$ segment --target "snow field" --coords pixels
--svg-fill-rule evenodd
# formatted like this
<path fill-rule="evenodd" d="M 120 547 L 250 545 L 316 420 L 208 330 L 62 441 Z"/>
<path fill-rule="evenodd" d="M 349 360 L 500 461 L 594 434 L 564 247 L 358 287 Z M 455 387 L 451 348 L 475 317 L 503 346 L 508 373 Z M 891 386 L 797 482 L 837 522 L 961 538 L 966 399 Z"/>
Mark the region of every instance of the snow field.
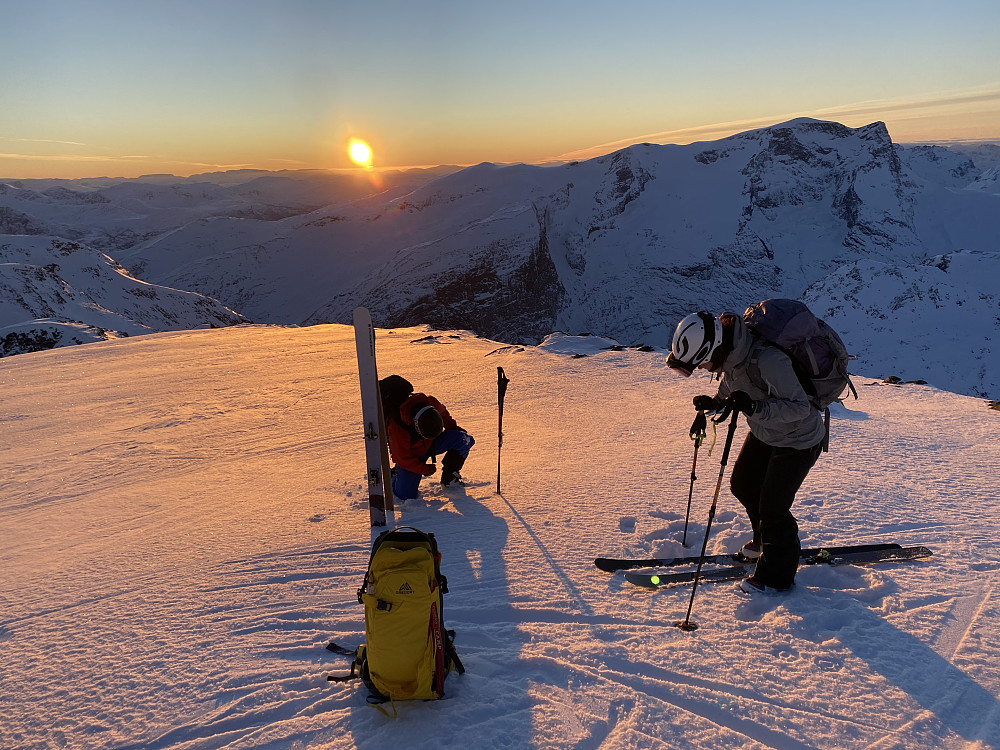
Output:
<path fill-rule="evenodd" d="M 695 595 L 692 634 L 673 627 L 689 605 L 690 586 L 647 592 L 594 568 L 594 556 L 691 554 L 699 549 L 718 475 L 724 430 L 701 448 L 686 549 L 680 545 L 693 452 L 690 398 L 715 386 L 707 377 L 678 378 L 664 368 L 662 352 L 598 351 L 589 339 L 555 338 L 540 347 L 508 347 L 462 332 L 378 331 L 379 374 L 399 373 L 442 400 L 478 441 L 464 472 L 473 482 L 459 493 L 425 479 L 422 496 L 399 507 L 395 521 L 437 534 L 450 587 L 444 615 L 468 672 L 448 677 L 446 701 L 401 703 L 393 721 L 366 705 L 360 683 L 327 683 L 326 674 L 347 672 L 348 662 L 322 648 L 331 640 L 352 647 L 363 640 L 363 611 L 356 598 L 374 532 L 367 525 L 361 421 L 352 329 L 333 325 L 306 328 L 250 327 L 152 335 L 26 355 L 0 361 L 3 472 L 0 481 L 0 747 L 109 749 L 454 747 L 631 750 L 635 748 L 971 748 L 1000 748 L 999 558 L 993 540 L 1000 503 L 995 479 L 997 414 L 979 400 L 920 386 L 891 386 L 858 377 L 861 398 L 835 413 L 832 447 L 809 476 L 796 505 L 804 545 L 889 541 L 930 546 L 933 559 L 902 565 L 801 569 L 793 593 L 764 600 L 740 596 L 732 583 L 707 584 Z M 707 551 L 735 551 L 749 528 L 727 486 L 727 471 Z M 496 366 L 512 380 L 505 404 L 501 495 L 497 494 Z"/>

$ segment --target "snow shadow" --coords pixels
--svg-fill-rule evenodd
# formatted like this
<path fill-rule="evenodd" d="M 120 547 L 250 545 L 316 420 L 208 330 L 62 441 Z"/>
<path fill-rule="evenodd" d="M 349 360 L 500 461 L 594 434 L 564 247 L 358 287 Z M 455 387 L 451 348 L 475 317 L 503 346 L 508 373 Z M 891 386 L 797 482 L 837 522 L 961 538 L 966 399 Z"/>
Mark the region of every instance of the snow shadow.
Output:
<path fill-rule="evenodd" d="M 863 411 L 849 409 L 845 403 L 834 402 L 830 407 L 831 418 L 849 421 L 867 421 L 869 417 L 868 413 Z"/>
<path fill-rule="evenodd" d="M 360 694 L 353 702 L 347 727 L 359 750 L 393 747 L 420 748 L 465 748 L 482 746 L 482 738 L 489 738 L 491 747 L 518 748 L 533 746 L 533 700 L 529 694 L 528 669 L 519 667 L 527 637 L 521 627 L 521 616 L 514 606 L 515 592 L 504 557 L 510 531 L 507 522 L 487 505 L 500 499 L 479 488 L 469 488 L 473 494 L 451 492 L 438 498 L 438 490 L 427 487 L 416 502 L 407 501 L 395 524 L 412 526 L 436 536 L 441 556 L 441 570 L 449 586 L 444 598 L 443 617 L 446 628 L 456 632 L 455 646 L 467 672 L 451 672 L 445 682 L 445 699 L 434 701 L 405 701 L 394 704 L 398 716 L 392 720 L 365 703 Z"/>
<path fill-rule="evenodd" d="M 939 726 L 929 717 L 921 720 L 919 730 L 944 740 L 945 730 L 950 730 L 968 742 L 985 741 L 989 747 L 1000 748 L 1000 732 L 996 726 L 989 728 L 990 719 L 1000 714 L 1000 701 L 973 679 L 917 638 L 896 628 L 863 603 L 846 593 L 831 591 L 823 592 L 824 608 L 819 612 L 813 597 L 789 597 L 785 602 L 789 612 L 801 617 L 809 631 L 803 636 L 821 643 L 833 638 L 869 665 L 871 669 L 908 695 L 939 722 Z M 902 723 L 892 731 L 916 732 L 917 728 Z M 915 716 L 912 710 L 900 709 L 901 716 Z"/>

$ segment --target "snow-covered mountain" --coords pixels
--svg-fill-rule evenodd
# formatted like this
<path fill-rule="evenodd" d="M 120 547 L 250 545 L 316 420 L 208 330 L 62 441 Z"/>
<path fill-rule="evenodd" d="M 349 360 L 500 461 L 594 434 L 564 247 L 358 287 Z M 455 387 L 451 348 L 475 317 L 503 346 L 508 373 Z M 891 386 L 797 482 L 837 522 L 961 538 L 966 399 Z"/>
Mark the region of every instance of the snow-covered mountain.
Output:
<path fill-rule="evenodd" d="M 245 322 L 244 318 L 215 300 L 196 293 L 150 284 L 131 277 L 111 258 L 77 242 L 48 236 L 0 236 L 0 357 L 24 352 L 160 331 L 229 326 Z"/>
<path fill-rule="evenodd" d="M 424 181 L 415 188 L 376 193 L 268 222 L 207 212 L 112 254 L 137 278 L 214 297 L 255 321 L 288 324 L 349 321 L 355 305 L 366 304 L 381 327 L 421 324 L 466 329 L 507 342 L 535 342 L 554 330 L 599 334 L 627 344 L 667 345 L 678 318 L 695 309 L 738 310 L 771 295 L 805 298 L 842 330 L 861 374 L 928 380 L 959 393 L 1000 395 L 1000 362 L 991 342 L 1000 314 L 1000 298 L 989 283 L 1000 267 L 1000 188 L 996 150 L 959 151 L 930 146 L 905 147 L 894 144 L 882 122 L 853 130 L 837 123 L 800 119 L 716 141 L 682 146 L 639 145 L 596 159 L 550 167 L 480 165 Z M 22 209 L 18 220 L 45 223 L 42 217 Z M 924 357 L 909 357 L 915 345 Z"/>
<path fill-rule="evenodd" d="M 0 181 L 0 234 L 48 234 L 84 242 L 101 251 L 111 253 L 126 249 L 200 219 L 215 217 L 269 221 L 310 212 L 327 205 L 350 201 L 379 192 L 386 196 L 412 191 L 416 185 L 453 169 L 388 172 L 374 180 L 364 174 L 305 171 L 282 173 L 241 170 L 180 178 L 169 175 L 151 175 L 135 179 L 100 178 L 77 180 L 36 179 Z"/>
<path fill-rule="evenodd" d="M 374 181 L 365 176 L 321 172 L 271 173 L 241 171 L 182 178 L 152 175 L 136 180 L 100 178 L 85 180 L 28 180 L 0 182 L 0 356 L 143 333 L 232 325 L 246 321 L 246 317 L 199 293 L 145 282 L 132 277 L 104 252 L 114 253 L 148 239 L 164 236 L 193 222 L 218 217 L 249 220 L 246 225 L 264 224 L 284 217 L 308 213 L 321 206 L 379 193 L 385 196 L 413 191 L 414 186 L 452 169 L 389 173 Z"/>

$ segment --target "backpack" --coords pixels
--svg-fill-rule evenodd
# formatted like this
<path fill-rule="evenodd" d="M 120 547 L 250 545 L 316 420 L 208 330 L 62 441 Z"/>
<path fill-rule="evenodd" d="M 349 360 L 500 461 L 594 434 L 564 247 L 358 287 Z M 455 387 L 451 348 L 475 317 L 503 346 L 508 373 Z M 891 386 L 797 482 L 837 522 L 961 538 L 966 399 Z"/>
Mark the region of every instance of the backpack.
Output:
<path fill-rule="evenodd" d="M 365 606 L 366 643 L 351 651 L 332 643 L 327 646 L 329 650 L 354 657 L 350 675 L 343 677 L 329 676 L 330 681 L 341 681 L 359 676 L 369 690 L 368 703 L 377 704 L 399 700 L 443 698 L 445 676 L 454 669 L 461 674 L 465 671 L 453 645 L 454 631 L 445 630 L 443 616 L 443 594 L 447 592 L 447 581 L 440 571 L 440 555 L 434 535 L 409 527 L 397 527 L 380 534 L 373 543 L 369 566 L 358 593 L 358 601 Z"/>
<path fill-rule="evenodd" d="M 391 419 L 401 423 L 400 407 L 414 391 L 412 384 L 404 378 L 398 375 L 391 375 L 379 381 L 379 388 L 385 417 L 387 422 Z"/>
<path fill-rule="evenodd" d="M 842 401 L 849 389 L 856 400 L 858 396 L 847 370 L 850 357 L 840 336 L 824 321 L 814 315 L 804 303 L 796 300 L 779 298 L 765 300 L 747 308 L 743 320 L 749 330 L 768 344 L 776 347 L 789 356 L 796 374 L 812 405 L 825 414 L 826 432 L 823 451 L 828 450 L 830 416 L 829 407 L 831 403 Z M 748 369 L 749 376 L 766 392 L 767 388 L 759 368 L 759 351 L 751 357 Z"/>

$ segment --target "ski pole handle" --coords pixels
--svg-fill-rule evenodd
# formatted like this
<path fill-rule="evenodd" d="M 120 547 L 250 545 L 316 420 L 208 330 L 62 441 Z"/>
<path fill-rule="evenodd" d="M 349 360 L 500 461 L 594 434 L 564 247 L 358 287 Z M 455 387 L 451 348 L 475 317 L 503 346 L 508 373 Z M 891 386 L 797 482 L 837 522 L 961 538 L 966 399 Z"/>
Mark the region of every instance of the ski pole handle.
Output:
<path fill-rule="evenodd" d="M 694 421 L 690 429 L 689 434 L 692 440 L 699 442 L 707 435 L 707 421 L 704 411 L 698 411 Z"/>

